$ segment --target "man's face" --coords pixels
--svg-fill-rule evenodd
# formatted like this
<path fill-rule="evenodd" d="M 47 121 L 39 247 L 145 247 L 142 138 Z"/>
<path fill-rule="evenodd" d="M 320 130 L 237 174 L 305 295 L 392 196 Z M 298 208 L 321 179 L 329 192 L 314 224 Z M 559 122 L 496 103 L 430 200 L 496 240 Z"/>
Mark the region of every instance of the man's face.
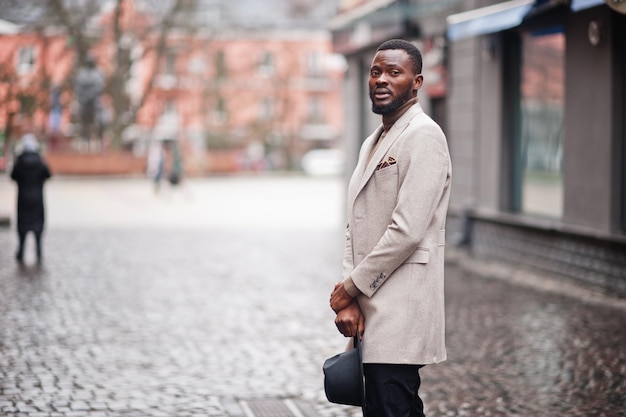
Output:
<path fill-rule="evenodd" d="M 416 96 L 418 91 L 422 84 L 422 78 L 421 74 L 415 74 L 413 68 L 413 64 L 407 52 L 403 49 L 379 50 L 374 57 L 370 70 L 369 83 L 369 92 L 372 103 L 372 112 L 383 115 L 390 114 L 396 111 L 407 101 Z"/>

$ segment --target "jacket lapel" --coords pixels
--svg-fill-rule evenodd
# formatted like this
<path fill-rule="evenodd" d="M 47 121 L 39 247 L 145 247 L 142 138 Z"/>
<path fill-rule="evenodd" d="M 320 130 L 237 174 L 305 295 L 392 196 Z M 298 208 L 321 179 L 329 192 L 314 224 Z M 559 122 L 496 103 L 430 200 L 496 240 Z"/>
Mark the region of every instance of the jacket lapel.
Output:
<path fill-rule="evenodd" d="M 375 146 L 376 140 L 382 133 L 383 129 L 381 124 L 364 142 L 364 147 L 362 150 L 353 174 L 349 183 L 348 192 L 349 201 L 351 201 L 355 198 L 361 183 L 368 159 L 367 157 Z"/>
<path fill-rule="evenodd" d="M 417 114 L 422 112 L 422 108 L 418 102 L 405 112 L 393 125 L 380 144 L 372 157 L 367 162 L 369 153 L 374 145 L 373 137 L 378 137 L 382 129 L 382 126 L 375 130 L 375 134 L 369 137 L 368 140 L 372 139 L 357 165 L 355 174 L 360 173 L 359 169 L 363 170 L 359 181 L 357 176 L 354 177 L 355 181 L 358 185 L 354 190 L 350 190 L 350 194 L 351 198 L 350 203 L 352 205 L 357 196 L 369 180 L 375 171 L 376 167 L 387 153 L 393 144 L 407 127 L 409 123 Z M 357 185 L 351 184 L 351 188 Z"/>

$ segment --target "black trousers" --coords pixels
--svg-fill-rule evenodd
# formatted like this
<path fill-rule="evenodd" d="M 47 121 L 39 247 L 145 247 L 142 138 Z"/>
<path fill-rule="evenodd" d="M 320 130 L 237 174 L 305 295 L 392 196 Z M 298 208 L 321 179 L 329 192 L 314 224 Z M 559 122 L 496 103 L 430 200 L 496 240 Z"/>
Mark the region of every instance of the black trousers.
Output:
<path fill-rule="evenodd" d="M 364 368 L 366 398 L 365 417 L 424 417 L 424 405 L 418 393 L 421 382 L 419 370 L 423 365 L 375 364 L 365 363 Z"/>
<path fill-rule="evenodd" d="M 18 250 L 16 256 L 16 260 L 22 261 L 23 259 L 25 242 L 28 231 L 20 230 L 18 232 L 19 239 L 19 243 Z M 42 236 L 42 231 L 33 231 L 35 237 L 37 258 L 40 262 L 42 255 L 42 248 L 41 244 Z"/>

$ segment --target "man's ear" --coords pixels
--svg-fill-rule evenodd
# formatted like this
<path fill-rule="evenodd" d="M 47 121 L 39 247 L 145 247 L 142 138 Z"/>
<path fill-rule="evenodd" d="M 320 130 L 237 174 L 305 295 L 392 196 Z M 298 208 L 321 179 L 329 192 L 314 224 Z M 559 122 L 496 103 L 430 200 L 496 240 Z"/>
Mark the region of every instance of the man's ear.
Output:
<path fill-rule="evenodd" d="M 421 87 L 423 83 L 423 78 L 422 74 L 417 74 L 414 79 L 413 90 L 413 91 L 417 92 Z"/>

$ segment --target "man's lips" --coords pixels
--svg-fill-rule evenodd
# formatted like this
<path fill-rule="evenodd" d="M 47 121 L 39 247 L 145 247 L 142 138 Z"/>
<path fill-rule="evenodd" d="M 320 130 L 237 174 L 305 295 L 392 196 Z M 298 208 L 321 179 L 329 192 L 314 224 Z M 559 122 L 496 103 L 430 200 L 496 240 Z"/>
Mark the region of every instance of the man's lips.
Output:
<path fill-rule="evenodd" d="M 377 99 L 382 100 L 391 96 L 391 92 L 388 90 L 379 89 L 374 91 L 374 97 Z"/>

